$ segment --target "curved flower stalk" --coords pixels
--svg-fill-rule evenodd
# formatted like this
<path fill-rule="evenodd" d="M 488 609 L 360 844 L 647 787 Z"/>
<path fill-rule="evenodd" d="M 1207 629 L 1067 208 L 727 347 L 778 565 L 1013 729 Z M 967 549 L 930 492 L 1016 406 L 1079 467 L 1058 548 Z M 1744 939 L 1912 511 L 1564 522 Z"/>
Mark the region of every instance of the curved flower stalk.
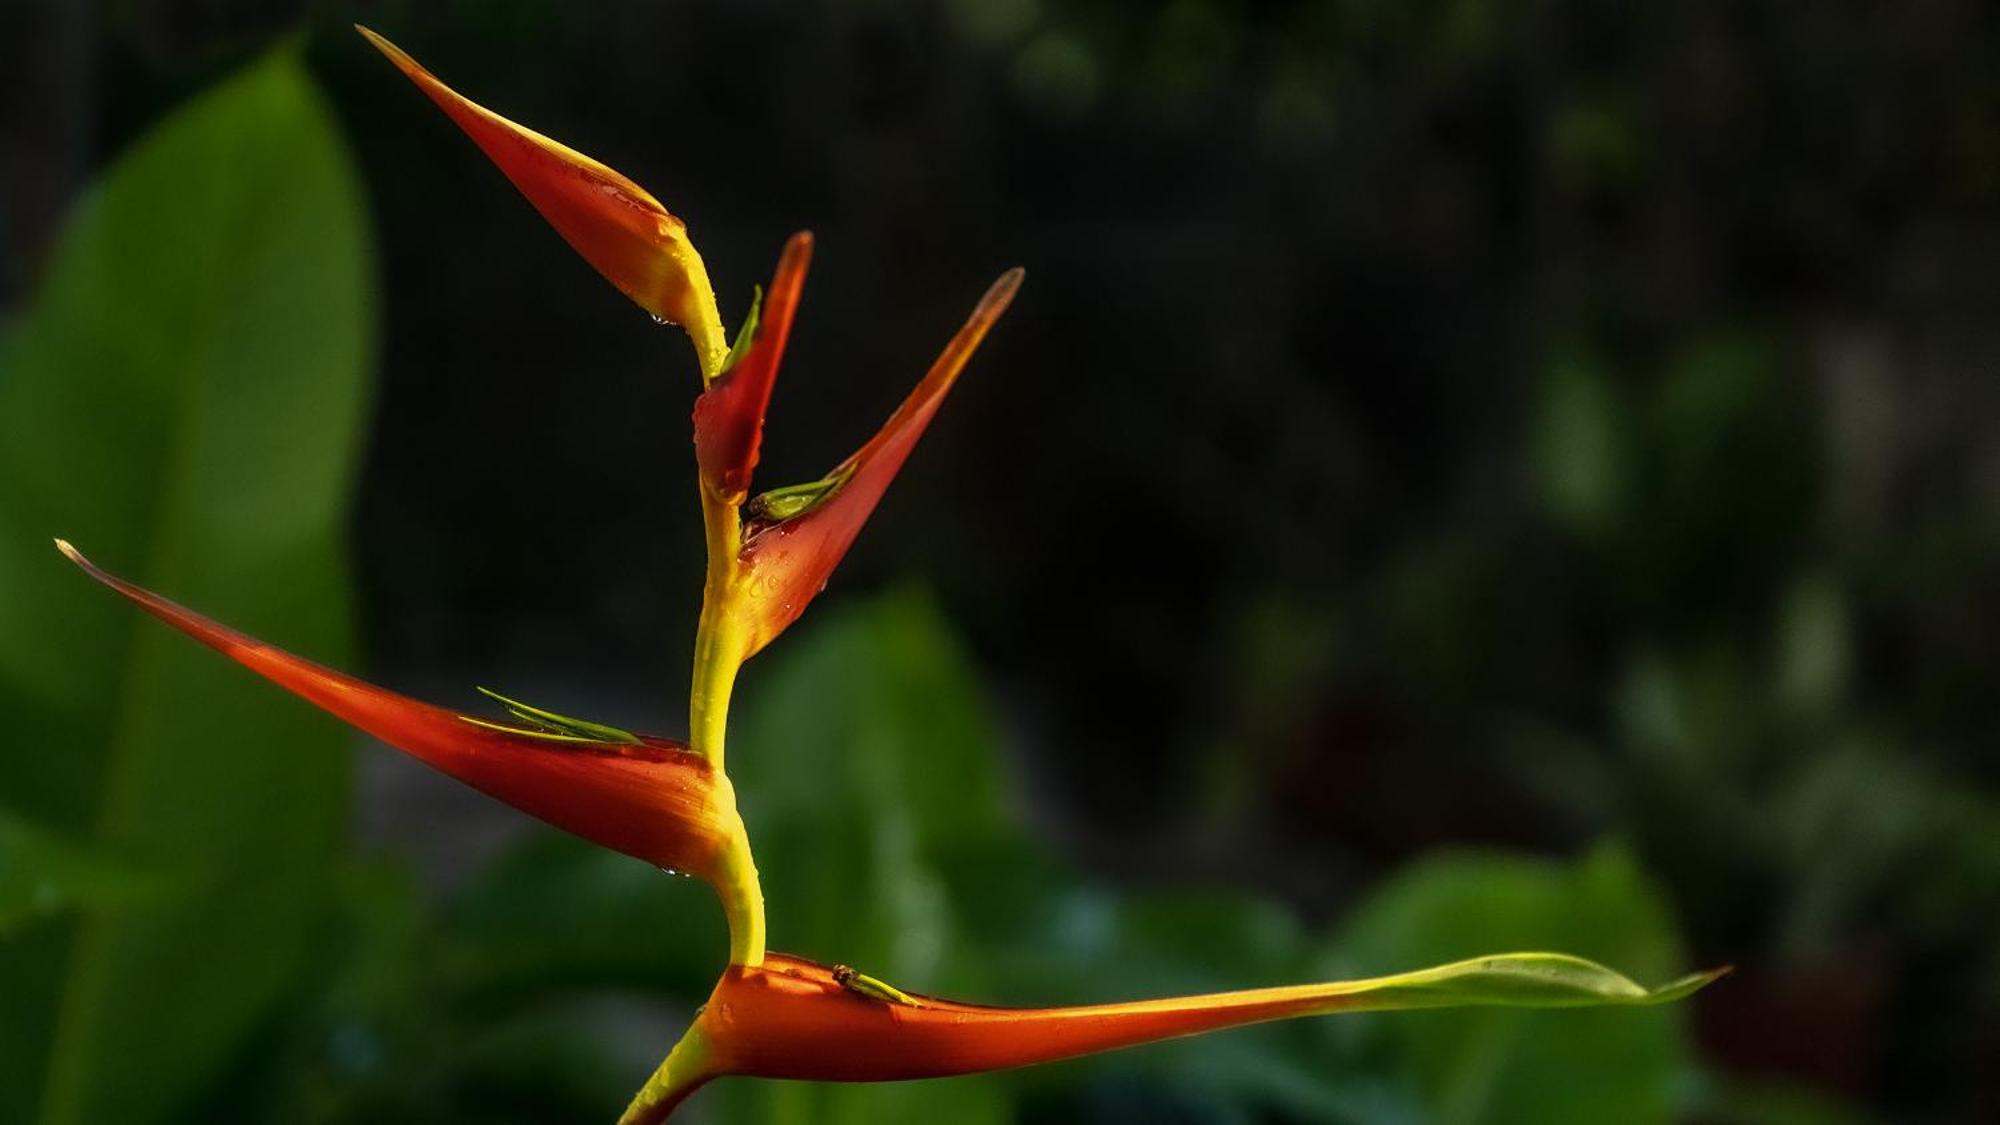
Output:
<path fill-rule="evenodd" d="M 703 387 L 693 406 L 694 459 L 708 555 L 685 744 L 567 718 L 496 696 L 514 721 L 482 720 L 408 700 L 244 636 L 95 567 L 60 539 L 57 545 L 78 565 L 155 616 L 321 708 L 528 813 L 612 849 L 701 877 L 715 887 L 729 921 L 731 957 L 706 1006 L 626 1110 L 627 1125 L 659 1122 L 699 1086 L 723 1076 L 836 1081 L 891 1081 L 1006 1069 L 1253 1023 L 1346 1011 L 1478 1005 L 1557 1007 L 1655 1004 L 1685 997 L 1727 970 L 1695 974 L 1650 990 L 1601 965 L 1558 953 L 1505 953 L 1387 977 L 1067 1008 L 999 1009 L 913 994 L 854 970 L 766 951 L 764 904 L 750 843 L 724 768 L 724 735 L 733 683 L 742 664 L 783 632 L 825 584 L 970 359 L 1020 287 L 1020 269 L 996 280 L 919 384 L 875 436 L 820 480 L 751 495 L 764 423 L 813 250 L 810 234 L 796 234 L 785 246 L 766 297 L 753 304 L 733 342 L 726 344 L 711 284 L 683 225 L 644 189 L 611 169 L 463 98 L 386 40 L 360 30 L 463 129 L 587 261 L 655 318 L 683 325 L 695 347 Z"/>

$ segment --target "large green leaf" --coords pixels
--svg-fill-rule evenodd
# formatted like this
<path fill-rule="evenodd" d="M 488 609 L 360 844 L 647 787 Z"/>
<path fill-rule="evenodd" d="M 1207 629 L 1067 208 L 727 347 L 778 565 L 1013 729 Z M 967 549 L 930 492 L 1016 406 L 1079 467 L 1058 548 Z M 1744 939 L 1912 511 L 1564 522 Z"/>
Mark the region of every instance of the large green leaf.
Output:
<path fill-rule="evenodd" d="M 682 1000 L 690 1009 L 705 1000 L 728 956 L 727 928 L 712 891 L 698 880 L 671 877 L 644 863 L 554 831 L 536 831 L 501 855 L 456 897 L 438 935 L 438 981 L 462 1006 L 489 1009 L 525 1003 L 564 990 L 603 986 L 640 990 Z"/>
<path fill-rule="evenodd" d="M 349 611 L 340 535 L 365 405 L 373 327 L 368 239 L 359 186 L 331 116 L 292 48 L 277 51 L 177 112 L 120 159 L 76 212 L 41 293 L 0 357 L 0 727 L 0 804 L 58 834 L 145 861 L 173 892 L 85 915 L 73 926 L 38 926 L 0 945 L 0 1105 L 46 1123 L 159 1120 L 184 1103 L 227 1062 L 285 986 L 300 974 L 344 817 L 347 737 L 336 724 L 150 621 L 81 578 L 48 544 L 62 533 L 150 586 L 302 652 L 338 663 L 349 651 Z"/>

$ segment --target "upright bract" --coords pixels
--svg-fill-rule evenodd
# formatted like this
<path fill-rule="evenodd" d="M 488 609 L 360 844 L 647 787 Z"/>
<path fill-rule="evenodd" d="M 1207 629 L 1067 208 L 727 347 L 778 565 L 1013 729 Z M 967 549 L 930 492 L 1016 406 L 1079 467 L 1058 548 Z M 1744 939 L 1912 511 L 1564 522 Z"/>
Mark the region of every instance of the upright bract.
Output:
<path fill-rule="evenodd" d="M 759 455 L 764 421 L 811 258 L 813 243 L 810 233 L 800 232 L 787 241 L 767 295 L 753 310 L 725 367 L 696 399 L 693 414 L 695 448 L 700 481 L 707 494 L 719 503 L 740 504 L 745 499 Z"/>
<path fill-rule="evenodd" d="M 927 374 L 878 433 L 858 451 L 814 484 L 764 494 L 750 505 L 750 529 L 739 552 L 746 579 L 741 615 L 748 635 L 746 657 L 765 646 L 795 620 L 824 585 L 903 464 L 974 351 L 1012 299 L 1023 277 L 1021 269 L 1009 271 L 993 284 Z"/>
<path fill-rule="evenodd" d="M 716 888 L 730 923 L 731 957 L 707 1004 L 627 1110 L 627 1123 L 658 1122 L 706 1081 L 726 1076 L 843 1081 L 889 1081 L 1004 1069 L 1258 1022 L 1345 1011 L 1473 1005 L 1532 1007 L 1653 1004 L 1685 997 L 1721 973 L 1693 974 L 1651 991 L 1600 965 L 1554 952 L 1508 953 L 1382 978 L 1066 1008 L 994 1008 L 916 995 L 852 969 L 767 952 L 763 899 L 746 831 L 723 766 L 728 702 L 740 665 L 782 633 L 826 583 L 979 345 L 1020 288 L 1021 270 L 1009 270 L 992 285 L 923 379 L 875 436 L 820 480 L 750 495 L 764 423 L 813 250 L 809 234 L 787 242 L 769 289 L 728 347 L 705 269 L 681 222 L 629 178 L 458 96 L 392 44 L 362 32 L 452 118 L 594 267 L 655 317 L 683 325 L 694 342 L 703 382 L 693 410 L 695 458 L 708 558 L 685 745 L 556 715 L 502 699 L 518 723 L 474 719 L 401 698 L 252 640 L 96 569 L 65 543 L 59 545 L 78 564 L 161 619 L 333 714 L 523 810 L 610 848 L 702 877 Z"/>

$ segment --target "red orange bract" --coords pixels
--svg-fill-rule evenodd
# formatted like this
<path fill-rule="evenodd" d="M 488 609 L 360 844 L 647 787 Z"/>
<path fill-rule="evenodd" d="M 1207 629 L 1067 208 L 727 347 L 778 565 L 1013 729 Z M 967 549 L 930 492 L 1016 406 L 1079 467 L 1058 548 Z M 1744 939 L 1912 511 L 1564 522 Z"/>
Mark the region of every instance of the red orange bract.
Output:
<path fill-rule="evenodd" d="M 874 438 L 824 479 L 836 483 L 801 514 L 751 525 L 740 552 L 746 576 L 745 617 L 751 635 L 746 657 L 762 648 L 794 621 L 827 581 L 898 472 L 980 342 L 1011 301 L 1023 278 L 1018 268 L 997 279 L 924 378 Z"/>
<path fill-rule="evenodd" d="M 699 255 L 687 237 L 685 224 L 641 186 L 607 166 L 461 97 L 397 47 L 365 28 L 356 28 L 469 135 L 561 235 L 618 289 L 657 318 L 686 327 L 702 351 L 718 358 L 727 350 L 715 311 L 715 298 Z"/>
<path fill-rule="evenodd" d="M 484 722 L 393 693 L 312 662 L 231 629 L 95 566 L 71 545 L 59 540 L 58 547 L 87 573 L 163 621 L 321 709 L 490 796 L 595 843 L 659 866 L 711 878 L 736 816 L 733 798 L 719 786 L 720 773 L 680 742 L 642 735 L 629 742 L 551 736 L 548 732 Z"/>

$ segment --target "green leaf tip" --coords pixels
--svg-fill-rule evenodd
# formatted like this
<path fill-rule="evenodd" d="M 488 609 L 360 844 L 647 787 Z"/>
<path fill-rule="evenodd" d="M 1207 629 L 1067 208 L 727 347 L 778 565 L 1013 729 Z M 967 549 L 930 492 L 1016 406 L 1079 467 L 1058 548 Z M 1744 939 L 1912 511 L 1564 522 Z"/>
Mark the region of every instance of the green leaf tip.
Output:
<path fill-rule="evenodd" d="M 499 703 L 527 727 L 522 727 L 461 715 L 462 720 L 480 727 L 555 741 L 577 743 L 614 743 L 635 745 L 641 742 L 637 735 L 617 727 L 566 716 L 514 700 L 480 685 L 476 690 Z"/>
<path fill-rule="evenodd" d="M 743 322 L 734 338 L 730 349 L 716 377 L 729 372 L 753 346 L 759 326 L 764 293 L 762 285 L 753 286 L 753 297 Z"/>
<path fill-rule="evenodd" d="M 1734 971 L 1734 965 L 1725 965 L 1712 969 L 1688 974 L 1653 990 L 1646 998 L 1646 1003 L 1665 1003 L 1679 1000 L 1687 997 Z"/>
<path fill-rule="evenodd" d="M 1568 954 L 1545 952 L 1518 952 L 1490 955 L 1357 983 L 1352 991 L 1369 996 L 1366 1007 L 1419 1008 L 1471 1005 L 1534 1008 L 1558 1008 L 1612 1005 L 1643 1006 L 1681 1000 L 1732 970 L 1726 967 L 1689 974 L 1652 990 L 1601 964 Z"/>

